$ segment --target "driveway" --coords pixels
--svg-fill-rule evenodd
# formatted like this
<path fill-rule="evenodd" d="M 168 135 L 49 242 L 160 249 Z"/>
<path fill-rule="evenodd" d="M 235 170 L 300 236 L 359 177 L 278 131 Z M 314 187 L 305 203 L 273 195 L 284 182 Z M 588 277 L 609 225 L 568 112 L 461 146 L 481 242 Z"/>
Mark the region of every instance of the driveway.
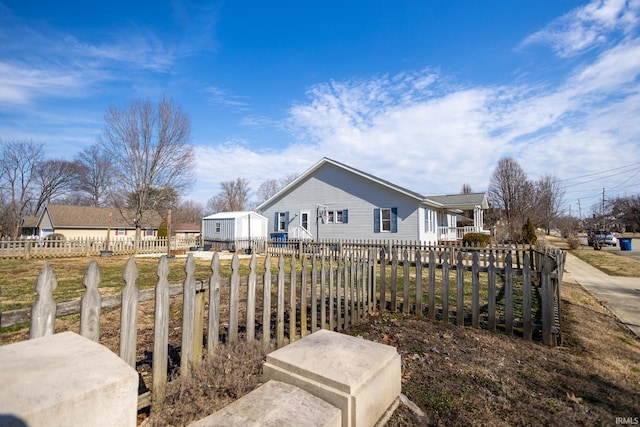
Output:
<path fill-rule="evenodd" d="M 640 278 L 635 278 L 610 276 L 570 254 L 567 255 L 564 280 L 577 282 L 601 302 L 627 327 L 640 339 Z M 634 239 L 633 245 L 633 252 L 640 252 L 640 239 Z M 619 254 L 631 253 L 632 251 L 620 251 L 618 247 Z"/>

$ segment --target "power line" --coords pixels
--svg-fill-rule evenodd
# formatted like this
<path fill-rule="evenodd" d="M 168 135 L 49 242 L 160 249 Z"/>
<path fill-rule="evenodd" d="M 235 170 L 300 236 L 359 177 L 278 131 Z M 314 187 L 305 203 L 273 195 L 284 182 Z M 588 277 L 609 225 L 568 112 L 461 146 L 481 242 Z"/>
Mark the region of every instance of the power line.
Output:
<path fill-rule="evenodd" d="M 601 174 L 617 170 L 624 169 L 634 166 L 640 166 L 640 162 L 636 162 L 631 164 L 618 167 L 588 174 L 570 178 L 559 180 L 560 182 L 569 181 L 573 180 Z"/>

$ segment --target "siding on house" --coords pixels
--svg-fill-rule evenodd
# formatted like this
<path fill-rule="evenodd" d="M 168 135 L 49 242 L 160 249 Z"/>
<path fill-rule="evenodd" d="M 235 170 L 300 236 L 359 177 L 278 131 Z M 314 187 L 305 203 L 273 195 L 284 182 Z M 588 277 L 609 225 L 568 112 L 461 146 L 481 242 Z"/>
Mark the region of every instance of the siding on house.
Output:
<path fill-rule="evenodd" d="M 423 222 L 419 213 L 420 201 L 417 197 L 396 191 L 382 184 L 353 173 L 328 161 L 320 168 L 282 194 L 259 207 L 260 212 L 269 220 L 269 231 L 275 230 L 275 215 L 279 212 L 288 212 L 287 231 L 293 226 L 300 226 L 301 212 L 309 212 L 309 231 L 315 239 L 336 239 L 340 238 L 361 239 L 369 239 L 373 238 L 388 239 L 415 240 L 420 232 Z M 395 208 L 397 215 L 396 232 L 376 231 L 374 224 L 374 211 L 385 208 Z M 322 218 L 318 218 L 317 211 L 325 209 L 330 212 L 347 211 L 347 223 L 324 222 Z"/>

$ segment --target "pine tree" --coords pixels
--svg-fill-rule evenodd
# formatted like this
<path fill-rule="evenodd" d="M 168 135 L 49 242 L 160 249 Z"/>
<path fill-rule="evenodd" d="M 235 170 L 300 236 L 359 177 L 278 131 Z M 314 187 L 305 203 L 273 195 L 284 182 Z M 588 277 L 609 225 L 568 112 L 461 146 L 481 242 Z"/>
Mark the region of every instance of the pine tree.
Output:
<path fill-rule="evenodd" d="M 524 242 L 529 244 L 533 244 L 537 242 L 537 237 L 535 233 L 535 228 L 533 223 L 530 217 L 527 217 L 527 220 L 523 227 L 523 238 Z"/>

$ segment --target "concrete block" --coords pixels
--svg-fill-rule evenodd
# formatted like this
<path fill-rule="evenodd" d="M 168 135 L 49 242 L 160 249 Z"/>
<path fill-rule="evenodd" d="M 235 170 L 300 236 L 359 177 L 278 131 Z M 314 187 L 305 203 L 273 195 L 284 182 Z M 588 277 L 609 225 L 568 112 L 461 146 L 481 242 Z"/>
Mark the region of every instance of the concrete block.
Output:
<path fill-rule="evenodd" d="M 347 427 L 373 426 L 393 403 L 401 392 L 401 359 L 394 347 L 326 330 L 320 330 L 294 343 L 268 354 L 264 369 L 266 378 L 284 382 L 299 387 L 339 408 L 342 412 L 342 426 Z"/>
<path fill-rule="evenodd" d="M 136 426 L 138 373 L 107 348 L 72 332 L 66 332 L 0 347 L 0 424 L 38 426 Z"/>
<path fill-rule="evenodd" d="M 302 425 L 312 427 L 339 427 L 341 423 L 341 410 L 297 387 L 277 381 L 269 381 L 263 385 L 217 412 L 203 419 L 189 425 L 189 427 L 231 427 L 235 426 L 242 427 L 298 427 Z"/>

